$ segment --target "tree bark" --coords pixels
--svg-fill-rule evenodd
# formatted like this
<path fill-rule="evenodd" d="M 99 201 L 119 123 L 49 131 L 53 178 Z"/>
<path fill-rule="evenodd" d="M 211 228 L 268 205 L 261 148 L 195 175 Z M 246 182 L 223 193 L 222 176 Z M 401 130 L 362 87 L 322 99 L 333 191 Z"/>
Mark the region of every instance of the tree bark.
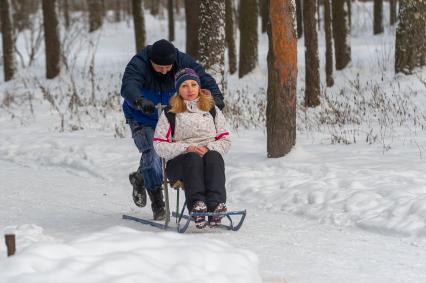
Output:
<path fill-rule="evenodd" d="M 3 57 L 4 73 L 4 80 L 7 81 L 13 79 L 16 69 L 16 65 L 14 47 L 14 41 L 12 21 L 11 12 L 11 6 L 9 0 L 0 0 L 0 15 L 2 38 Z"/>
<path fill-rule="evenodd" d="M 383 33 L 383 0 L 374 0 L 374 17 L 373 34 L 378 34 Z"/>
<path fill-rule="evenodd" d="M 269 0 L 269 5 L 270 23 L 268 26 L 269 48 L 267 62 L 268 60 L 268 78 L 267 101 L 267 150 L 268 158 L 276 158 L 281 157 L 287 154 L 295 144 L 296 138 L 296 97 L 297 75 L 297 43 L 296 32 L 294 28 L 295 10 L 294 1 L 288 0 Z"/>
<path fill-rule="evenodd" d="M 65 28 L 68 29 L 70 25 L 69 6 L 69 0 L 63 0 L 63 12 L 64 18 Z"/>
<path fill-rule="evenodd" d="M 319 98 L 320 92 L 319 58 L 318 55 L 318 42 L 316 24 L 315 18 L 316 12 L 316 8 L 317 0 L 304 0 L 303 4 L 304 24 L 305 38 L 304 36 L 305 46 L 305 106 L 310 107 L 314 107 L 320 104 Z"/>
<path fill-rule="evenodd" d="M 297 23 L 297 37 L 300 38 L 303 36 L 303 7 L 302 0 L 296 0 L 296 5 Z"/>
<path fill-rule="evenodd" d="M 174 19 L 173 2 L 173 0 L 168 0 L 168 19 L 169 37 L 169 41 L 174 41 L 175 37 Z M 178 0 L 174 0 L 176 1 Z"/>
<path fill-rule="evenodd" d="M 120 22 L 121 20 L 121 13 L 122 7 L 121 9 L 122 1 L 120 0 L 115 0 L 114 5 L 115 3 L 114 8 L 114 18 L 115 22 Z"/>
<path fill-rule="evenodd" d="M 46 71 L 46 78 L 51 79 L 56 77 L 60 72 L 60 45 L 58 24 L 58 20 L 56 10 L 55 0 L 43 0 L 42 3 L 43 14 L 43 18 L 45 45 Z"/>
<path fill-rule="evenodd" d="M 226 44 L 228 49 L 228 53 L 229 69 L 230 74 L 234 74 L 237 70 L 236 45 L 235 47 L 235 45 L 234 24 L 235 26 L 234 19 L 233 0 L 225 0 L 225 6 L 226 4 L 225 11 L 226 20 L 225 27 L 225 32 Z M 266 1 L 268 0 L 263 0 Z"/>
<path fill-rule="evenodd" d="M 268 0 L 259 0 L 260 11 L 262 22 L 261 20 L 262 25 L 261 27 L 262 33 L 265 33 L 267 30 L 267 26 L 269 18 L 268 4 Z"/>
<path fill-rule="evenodd" d="M 396 23 L 397 17 L 397 0 L 389 0 L 390 10 L 390 25 L 394 25 Z"/>
<path fill-rule="evenodd" d="M 324 19 L 325 41 L 326 49 L 325 53 L 326 65 L 325 63 L 326 79 L 326 84 L 329 88 L 330 87 L 334 85 L 333 72 L 333 50 L 332 43 L 333 45 L 332 38 L 332 27 L 331 4 L 331 0 L 324 0 Z"/>
<path fill-rule="evenodd" d="M 349 40 L 350 36 L 350 28 L 349 15 L 348 11 L 349 7 L 346 0 L 332 0 L 332 7 L 333 11 L 332 15 L 333 19 L 333 31 L 335 51 L 336 66 L 336 70 L 340 70 L 345 68 L 349 63 L 351 59 L 351 48 Z"/>
<path fill-rule="evenodd" d="M 410 0 L 401 0 L 399 8 L 399 22 L 396 30 L 395 53 L 395 73 L 401 72 L 407 74 L 411 74 L 415 67 L 425 65 L 426 49 L 426 1 Z"/>
<path fill-rule="evenodd" d="M 86 0 L 88 1 L 89 19 L 89 32 L 93 32 L 99 29 L 102 25 L 103 5 L 102 1 L 100 0 Z"/>
<path fill-rule="evenodd" d="M 200 21 L 199 17 L 200 13 L 200 4 L 199 0 L 185 0 L 185 5 L 186 27 L 186 53 L 190 55 L 197 60 L 199 59 L 199 35 Z"/>
<path fill-rule="evenodd" d="M 136 53 L 140 50 L 145 47 L 145 30 L 144 15 L 142 5 L 142 0 L 132 0 L 132 9 L 134 25 L 135 38 L 136 48 Z"/>
<path fill-rule="evenodd" d="M 245 0 L 240 3 L 240 34 L 239 69 L 239 79 L 253 70 L 254 70 L 257 64 L 258 54 L 258 40 L 257 27 L 258 9 L 257 0 Z"/>
<path fill-rule="evenodd" d="M 200 53 L 200 61 L 206 70 L 216 81 L 222 93 L 225 93 L 224 68 L 225 35 L 225 0 L 212 0 L 210 1 L 200 1 L 200 27 L 199 31 Z"/>

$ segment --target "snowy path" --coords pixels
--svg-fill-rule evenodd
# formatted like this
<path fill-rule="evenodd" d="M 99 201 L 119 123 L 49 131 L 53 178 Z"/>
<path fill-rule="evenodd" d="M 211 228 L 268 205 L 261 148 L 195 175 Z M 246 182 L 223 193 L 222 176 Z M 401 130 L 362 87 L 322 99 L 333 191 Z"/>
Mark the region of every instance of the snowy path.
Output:
<path fill-rule="evenodd" d="M 422 196 L 425 192 L 425 166 L 422 160 L 414 158 L 416 151 L 408 149 L 402 154 L 396 150 L 383 156 L 372 147 L 338 147 L 306 145 L 299 147 L 285 159 L 265 160 L 263 135 L 258 133 L 246 133 L 240 137 L 236 137 L 233 149 L 227 157 L 227 172 L 229 204 L 233 209 L 248 208 L 248 216 L 244 227 L 238 233 L 207 231 L 203 233 L 190 230 L 203 240 L 219 239 L 239 248 L 251 250 L 259 256 L 261 275 L 265 282 L 426 282 L 426 243 L 419 231 L 424 231 Z M 35 224 L 45 229 L 45 234 L 62 241 L 73 239 L 118 225 L 145 231 L 157 230 L 120 219 L 122 213 L 133 213 L 150 218 L 149 208 L 138 212 L 132 205 L 127 174 L 137 163 L 137 154 L 130 139 L 115 139 L 105 134 L 85 131 L 65 134 L 49 133 L 41 129 L 22 128 L 19 133 L 12 128 L 3 127 L 0 137 L 0 191 L 0 229 L 10 225 Z M 412 197 L 410 213 L 386 218 L 387 213 L 381 214 L 366 226 L 359 225 L 358 220 L 378 211 L 397 211 L 403 207 L 395 204 L 401 198 L 397 186 Z M 396 218 L 400 221 L 411 220 L 414 226 L 402 223 L 383 229 Z M 404 233 L 413 236 L 402 238 L 398 236 Z M 373 184 L 366 189 L 367 183 Z"/>

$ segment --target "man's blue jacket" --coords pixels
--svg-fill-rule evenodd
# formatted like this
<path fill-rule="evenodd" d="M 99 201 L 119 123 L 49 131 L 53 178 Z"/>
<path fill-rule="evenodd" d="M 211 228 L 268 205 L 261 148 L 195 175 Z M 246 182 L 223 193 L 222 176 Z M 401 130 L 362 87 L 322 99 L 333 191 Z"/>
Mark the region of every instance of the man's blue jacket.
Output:
<path fill-rule="evenodd" d="M 174 78 L 177 71 L 183 68 L 190 68 L 195 70 L 200 78 L 201 84 L 201 88 L 209 90 L 213 96 L 216 104 L 220 109 L 224 107 L 223 100 L 223 96 L 218 86 L 213 78 L 190 56 L 176 49 L 176 58 L 171 70 L 165 75 L 155 72 L 150 61 L 149 57 L 151 50 L 151 44 L 143 49 L 131 59 L 126 68 L 122 80 L 121 95 L 124 99 L 123 108 L 124 114 L 127 119 L 133 120 L 141 124 L 155 128 L 158 120 L 158 116 L 157 111 L 149 116 L 134 108 L 134 101 L 139 97 L 150 100 L 156 105 L 161 102 L 161 104 L 166 105 L 169 103 L 169 99 L 177 92 L 174 85 Z"/>

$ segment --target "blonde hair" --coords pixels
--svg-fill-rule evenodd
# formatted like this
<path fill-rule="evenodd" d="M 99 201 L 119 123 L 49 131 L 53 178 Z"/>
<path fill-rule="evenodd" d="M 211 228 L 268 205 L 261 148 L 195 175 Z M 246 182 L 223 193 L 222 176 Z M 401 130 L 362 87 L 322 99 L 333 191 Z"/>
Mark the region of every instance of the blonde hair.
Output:
<path fill-rule="evenodd" d="M 214 107 L 214 101 L 212 97 L 209 93 L 206 93 L 200 89 L 199 92 L 199 99 L 197 105 L 201 111 L 210 111 L 211 108 Z M 177 113 L 181 113 L 187 111 L 186 105 L 184 102 L 183 98 L 177 93 L 170 99 L 169 105 L 170 103 L 171 108 L 169 111 L 176 114 Z"/>

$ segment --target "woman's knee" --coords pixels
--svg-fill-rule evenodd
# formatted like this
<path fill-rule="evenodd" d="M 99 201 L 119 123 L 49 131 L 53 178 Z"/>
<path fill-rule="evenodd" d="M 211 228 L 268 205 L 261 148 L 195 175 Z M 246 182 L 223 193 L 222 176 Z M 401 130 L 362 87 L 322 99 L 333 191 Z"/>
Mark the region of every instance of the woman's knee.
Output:
<path fill-rule="evenodd" d="M 209 150 L 203 157 L 204 161 L 209 162 L 219 162 L 223 163 L 223 159 L 221 154 L 218 152 L 213 150 Z"/>
<path fill-rule="evenodd" d="M 190 164 L 202 164 L 202 160 L 203 160 L 198 153 L 190 152 L 185 154 L 185 163 Z"/>

